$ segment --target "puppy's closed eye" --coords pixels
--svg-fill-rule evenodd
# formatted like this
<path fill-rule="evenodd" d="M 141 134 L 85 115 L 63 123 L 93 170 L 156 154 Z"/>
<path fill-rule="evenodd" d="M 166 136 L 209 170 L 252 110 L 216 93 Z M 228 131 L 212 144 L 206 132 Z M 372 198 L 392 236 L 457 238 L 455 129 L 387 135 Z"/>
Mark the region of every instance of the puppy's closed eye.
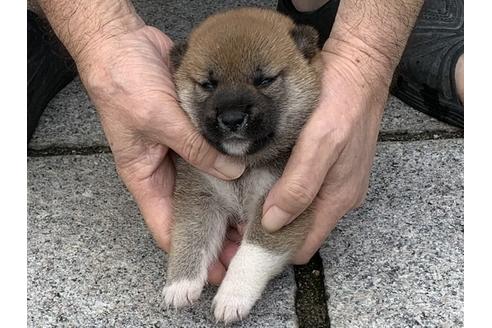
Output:
<path fill-rule="evenodd" d="M 206 81 L 198 82 L 198 83 L 202 89 L 208 92 L 212 92 L 213 91 L 217 88 L 218 82 L 219 81 L 213 80 L 204 80 Z"/>
<path fill-rule="evenodd" d="M 278 76 L 269 77 L 259 76 L 253 80 L 253 84 L 255 87 L 264 88 L 269 86 L 276 81 L 276 80 Z"/>

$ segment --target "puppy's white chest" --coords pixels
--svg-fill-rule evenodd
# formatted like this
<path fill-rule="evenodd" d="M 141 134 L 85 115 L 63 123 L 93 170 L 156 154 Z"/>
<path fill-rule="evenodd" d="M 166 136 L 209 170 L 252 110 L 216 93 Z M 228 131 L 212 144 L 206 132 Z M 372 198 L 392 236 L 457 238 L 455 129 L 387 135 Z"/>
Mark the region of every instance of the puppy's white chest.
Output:
<path fill-rule="evenodd" d="M 254 169 L 246 172 L 242 177 L 234 181 L 224 181 L 208 175 L 207 178 L 215 192 L 224 203 L 223 205 L 231 210 L 242 219 L 250 220 L 255 213 L 258 207 L 263 205 L 259 203 L 272 187 L 278 178 L 267 169 Z"/>

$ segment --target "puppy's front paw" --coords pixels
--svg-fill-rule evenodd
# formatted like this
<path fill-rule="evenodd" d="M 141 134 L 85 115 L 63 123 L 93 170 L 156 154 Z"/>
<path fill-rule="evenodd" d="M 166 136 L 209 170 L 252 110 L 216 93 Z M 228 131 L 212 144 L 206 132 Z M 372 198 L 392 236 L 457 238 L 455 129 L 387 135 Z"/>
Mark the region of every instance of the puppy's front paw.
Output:
<path fill-rule="evenodd" d="M 179 308 L 190 305 L 199 298 L 203 288 L 204 283 L 200 281 L 196 280 L 181 280 L 181 281 L 170 283 L 172 284 L 164 286 L 163 293 L 164 301 L 167 307 Z"/>
<path fill-rule="evenodd" d="M 245 288 L 246 286 L 239 284 L 235 286 L 222 285 L 213 300 L 212 307 L 216 320 L 225 322 L 225 324 L 240 320 L 246 317 L 257 300 L 259 298 L 257 293 L 251 289 Z"/>

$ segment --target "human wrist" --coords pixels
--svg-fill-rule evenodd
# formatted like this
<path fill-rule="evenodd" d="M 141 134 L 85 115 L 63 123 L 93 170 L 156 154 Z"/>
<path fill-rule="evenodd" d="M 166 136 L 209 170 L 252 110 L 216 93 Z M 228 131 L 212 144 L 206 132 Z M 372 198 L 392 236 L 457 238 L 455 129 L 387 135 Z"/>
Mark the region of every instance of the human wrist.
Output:
<path fill-rule="evenodd" d="M 331 65 L 333 61 L 337 62 L 338 67 L 345 69 L 346 78 L 358 86 L 363 89 L 368 88 L 389 88 L 394 70 L 395 66 L 388 62 L 387 58 L 375 51 L 359 40 L 355 39 L 349 40 L 341 40 L 330 37 L 324 45 L 321 54 L 330 58 L 327 64 Z"/>
<path fill-rule="evenodd" d="M 56 34 L 65 46 L 77 64 L 88 53 L 98 48 L 100 44 L 113 37 L 133 31 L 145 25 L 143 21 L 136 12 L 132 4 L 126 0 L 101 0 L 97 1 L 91 0 L 83 0 L 75 2 L 69 2 L 69 0 L 39 0 L 38 2 Z"/>
<path fill-rule="evenodd" d="M 342 96 L 350 110 L 357 116 L 356 112 L 361 110 L 361 114 L 371 112 L 378 118 L 382 115 L 388 95 L 391 82 L 391 75 L 387 69 L 377 68 L 380 64 L 376 62 L 368 55 L 356 49 L 351 45 L 344 44 L 340 45 L 331 43 L 320 52 L 324 62 L 323 69 L 323 83 L 326 88 L 338 90 L 330 97 L 337 96 Z"/>

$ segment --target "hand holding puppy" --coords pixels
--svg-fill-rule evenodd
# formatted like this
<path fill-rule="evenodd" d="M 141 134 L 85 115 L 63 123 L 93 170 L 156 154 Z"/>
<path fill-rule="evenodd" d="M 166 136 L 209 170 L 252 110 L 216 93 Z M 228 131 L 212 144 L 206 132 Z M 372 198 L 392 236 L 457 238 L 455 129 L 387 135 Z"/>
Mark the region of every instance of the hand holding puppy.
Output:
<path fill-rule="evenodd" d="M 314 223 L 304 245 L 293 259 L 296 264 L 306 263 L 322 244 L 339 219 L 349 211 L 361 204 L 366 194 L 381 118 L 393 73 L 398 63 L 423 2 L 422 0 L 390 0 L 383 3 L 376 0 L 359 1 L 355 0 L 345 0 L 340 3 L 331 33 L 321 52 L 324 63 L 320 103 L 301 133 L 283 175 L 270 192 L 263 207 L 263 225 L 267 230 L 275 231 L 291 222 L 312 203 L 314 207 Z"/>
<path fill-rule="evenodd" d="M 98 110 L 105 133 L 113 153 L 119 175 L 134 197 L 145 219 L 146 223 L 160 247 L 169 252 L 170 247 L 170 230 L 172 219 L 172 195 L 175 178 L 175 173 L 170 154 L 170 148 L 193 165 L 210 174 L 223 179 L 230 179 L 238 177 L 244 169 L 243 165 L 233 162 L 210 146 L 192 125 L 177 103 L 174 87 L 168 67 L 169 53 L 172 43 L 165 34 L 151 27 L 145 26 L 137 30 L 104 42 L 99 48 L 85 54 L 84 60 L 79 61 L 79 68 L 82 80 Z M 220 263 L 216 263 L 215 271 L 211 272 L 212 283 L 219 283 L 226 269 Z"/>
<path fill-rule="evenodd" d="M 388 86 L 380 86 L 368 85 L 356 66 L 342 56 L 322 51 L 324 66 L 322 77 L 322 88 L 319 105 L 302 131 L 282 176 L 272 189 L 263 207 L 264 214 L 262 224 L 268 231 L 275 231 L 290 223 L 314 201 L 314 222 L 303 246 L 294 258 L 294 264 L 306 264 L 322 244 L 339 219 L 349 211 L 361 204 L 367 191 L 370 169 L 372 165 L 381 117 L 388 92 Z"/>

